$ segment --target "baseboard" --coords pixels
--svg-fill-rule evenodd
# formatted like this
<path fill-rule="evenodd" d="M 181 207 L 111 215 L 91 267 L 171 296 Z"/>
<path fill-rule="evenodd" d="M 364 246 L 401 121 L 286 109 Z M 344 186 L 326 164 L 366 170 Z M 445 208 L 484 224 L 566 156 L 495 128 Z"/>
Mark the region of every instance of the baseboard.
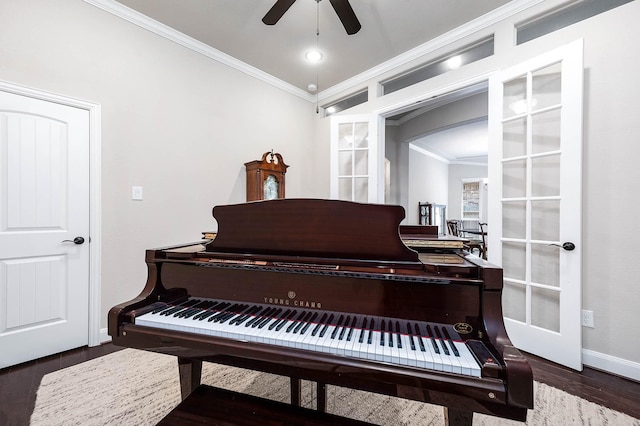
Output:
<path fill-rule="evenodd" d="M 107 343 L 111 341 L 111 336 L 108 335 L 108 329 L 106 328 L 102 328 L 104 329 L 100 329 L 99 338 L 99 340 L 100 344 Z"/>
<path fill-rule="evenodd" d="M 583 360 L 583 364 L 590 367 L 640 382 L 640 363 L 627 360 L 585 349 L 583 349 L 582 352 Z"/>

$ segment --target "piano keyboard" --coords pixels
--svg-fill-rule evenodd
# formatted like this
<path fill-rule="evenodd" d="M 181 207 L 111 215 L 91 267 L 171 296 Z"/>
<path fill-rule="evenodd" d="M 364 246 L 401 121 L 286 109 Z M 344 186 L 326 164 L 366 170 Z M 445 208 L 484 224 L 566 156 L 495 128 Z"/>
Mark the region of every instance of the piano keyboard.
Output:
<path fill-rule="evenodd" d="M 226 338 L 326 353 L 336 355 L 409 366 L 476 377 L 481 377 L 481 366 L 469 348 L 450 325 L 318 310 L 199 298 L 191 298 L 180 304 L 175 305 L 159 302 L 147 307 L 146 312 L 135 317 L 135 324 L 145 326 Z"/>

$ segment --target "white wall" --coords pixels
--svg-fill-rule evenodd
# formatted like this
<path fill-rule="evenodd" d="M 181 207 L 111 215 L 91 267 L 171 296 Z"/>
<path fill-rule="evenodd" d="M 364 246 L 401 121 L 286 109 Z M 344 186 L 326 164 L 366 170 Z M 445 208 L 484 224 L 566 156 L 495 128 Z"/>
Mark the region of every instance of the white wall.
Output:
<path fill-rule="evenodd" d="M 408 178 L 408 204 L 405 208 L 407 216 L 406 224 L 411 225 L 415 225 L 419 224 L 418 206 L 419 202 L 428 202 L 434 204 L 442 204 L 447 205 L 448 197 L 448 164 L 425 154 L 422 150 L 416 150 L 411 146 L 409 147 Z"/>
<path fill-rule="evenodd" d="M 640 144 L 636 143 L 640 129 L 637 104 L 640 97 L 640 85 L 636 84 L 640 55 L 635 54 L 640 36 L 640 2 L 635 1 L 519 46 L 514 46 L 514 24 L 543 13 L 562 4 L 564 0 L 547 0 L 500 23 L 479 30 L 471 36 L 460 40 L 366 82 L 369 88 L 376 88 L 379 81 L 433 59 L 469 42 L 494 33 L 497 47 L 493 56 L 385 96 L 376 98 L 375 90 L 370 90 L 369 102 L 347 110 L 343 114 L 355 114 L 385 111 L 394 106 L 425 99 L 466 82 L 474 82 L 498 69 L 506 68 L 580 38 L 584 38 L 584 55 L 585 75 L 583 179 L 583 308 L 594 311 L 595 329 L 583 328 L 584 363 L 640 379 L 640 342 L 630 337 L 628 324 L 640 324 L 640 292 L 637 285 L 640 269 L 635 241 L 637 214 L 640 209 L 640 200 L 633 189 L 640 180 L 640 167 L 636 164 L 640 154 Z M 329 119 L 319 120 L 318 138 L 322 138 Z M 346 90 L 331 97 L 327 102 L 347 95 L 352 91 Z M 620 224 L 629 228 L 621 232 Z"/>
<path fill-rule="evenodd" d="M 102 327 L 106 327 L 107 309 L 138 295 L 146 280 L 144 249 L 171 244 L 199 240 L 201 232 L 218 228 L 210 212 L 215 204 L 245 202 L 245 162 L 260 158 L 263 153 L 272 149 L 281 153 L 290 167 L 287 173 L 287 197 L 304 196 L 315 185 L 314 166 L 309 166 L 312 149 L 315 107 L 308 102 L 171 42 L 79 0 L 1 0 L 0 5 L 0 79 L 14 83 L 102 104 Z M 130 201 L 130 188 L 133 184 L 144 187 L 144 201 Z"/>

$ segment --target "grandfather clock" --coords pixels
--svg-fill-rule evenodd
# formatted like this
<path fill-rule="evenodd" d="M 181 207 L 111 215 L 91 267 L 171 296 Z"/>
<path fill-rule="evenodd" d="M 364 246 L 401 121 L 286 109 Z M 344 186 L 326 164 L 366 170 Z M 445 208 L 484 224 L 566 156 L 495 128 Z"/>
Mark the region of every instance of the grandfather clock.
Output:
<path fill-rule="evenodd" d="M 262 159 L 245 163 L 246 171 L 246 201 L 277 199 L 285 197 L 285 176 L 286 170 L 289 166 L 285 164 L 280 154 L 272 151 L 263 154 Z"/>

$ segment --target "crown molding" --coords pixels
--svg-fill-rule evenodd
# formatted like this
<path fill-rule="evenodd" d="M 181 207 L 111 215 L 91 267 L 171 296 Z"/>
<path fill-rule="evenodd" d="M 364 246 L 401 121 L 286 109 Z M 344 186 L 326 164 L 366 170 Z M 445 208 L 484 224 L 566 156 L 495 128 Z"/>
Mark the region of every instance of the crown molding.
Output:
<path fill-rule="evenodd" d="M 435 153 L 424 149 L 413 144 L 414 143 L 409 143 L 409 149 L 413 150 L 441 162 L 446 164 L 450 164 L 451 160 Z"/>
<path fill-rule="evenodd" d="M 287 92 L 310 102 L 316 102 L 316 96 L 311 94 L 248 64 L 182 33 L 147 16 L 136 11 L 113 0 L 82 0 L 87 3 L 112 14 L 127 21 L 187 48 L 269 84 Z"/>

